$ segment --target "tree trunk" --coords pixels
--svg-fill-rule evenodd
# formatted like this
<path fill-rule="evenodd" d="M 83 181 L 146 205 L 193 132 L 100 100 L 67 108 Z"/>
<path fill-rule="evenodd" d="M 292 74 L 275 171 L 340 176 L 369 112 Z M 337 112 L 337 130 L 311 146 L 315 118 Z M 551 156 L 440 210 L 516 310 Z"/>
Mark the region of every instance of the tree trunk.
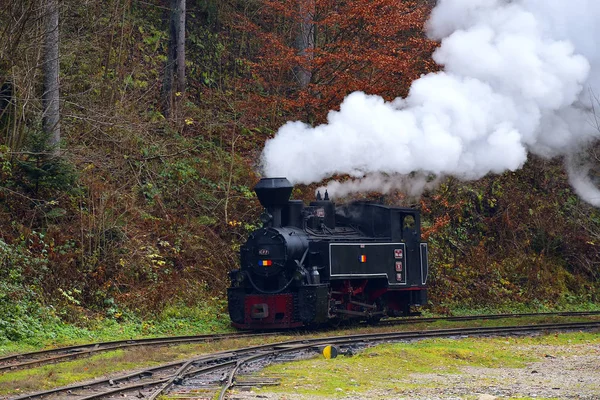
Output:
<path fill-rule="evenodd" d="M 182 93 L 186 90 L 185 79 L 185 38 L 186 16 L 186 0 L 178 0 L 179 5 L 176 11 L 176 18 L 177 45 L 176 49 L 177 61 L 177 76 L 176 87 L 177 91 Z"/>
<path fill-rule="evenodd" d="M 304 59 L 304 63 L 296 68 L 296 75 L 301 88 L 305 88 L 310 83 L 312 76 L 311 68 L 312 70 L 313 51 L 315 46 L 314 29 L 314 25 L 313 21 L 314 15 L 314 0 L 298 0 L 299 18 L 299 27 L 296 39 L 296 45 L 299 55 Z"/>
<path fill-rule="evenodd" d="M 13 101 L 13 86 L 11 81 L 9 77 L 4 77 L 1 70 L 0 73 L 0 127 L 2 127 L 2 122 L 4 117 L 9 114 L 10 107 Z"/>
<path fill-rule="evenodd" d="M 172 12 L 169 19 L 169 39 L 167 53 L 167 58 L 161 92 L 162 102 L 162 111 L 165 118 L 169 118 L 171 114 L 173 103 L 173 86 L 175 62 L 176 46 L 174 42 L 175 36 L 172 20 Z M 172 0 L 172 4 L 177 0 Z"/>
<path fill-rule="evenodd" d="M 186 4 L 185 0 L 171 0 L 171 11 L 169 21 L 169 38 L 167 60 L 163 82 L 162 91 L 162 105 L 163 115 L 167 118 L 171 116 L 173 109 L 173 105 L 174 89 L 181 94 L 185 91 L 185 16 Z M 175 71 L 177 71 L 176 80 L 175 77 Z"/>
<path fill-rule="evenodd" d="M 43 69 L 44 79 L 42 100 L 43 112 L 42 120 L 43 130 L 48 138 L 48 145 L 56 156 L 59 152 L 60 136 L 59 69 L 59 11 L 58 0 L 46 0 L 45 14 L 44 57 Z"/>

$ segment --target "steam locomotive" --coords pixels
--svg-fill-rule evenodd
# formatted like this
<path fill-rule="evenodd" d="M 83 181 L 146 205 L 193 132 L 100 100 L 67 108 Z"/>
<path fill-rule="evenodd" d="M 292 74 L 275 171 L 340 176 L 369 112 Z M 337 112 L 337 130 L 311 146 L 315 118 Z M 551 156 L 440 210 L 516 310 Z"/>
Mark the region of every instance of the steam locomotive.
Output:
<path fill-rule="evenodd" d="M 240 251 L 240 269 L 230 272 L 231 285 L 228 289 L 228 305 L 230 318 L 235 327 L 246 329 L 272 329 L 301 327 L 352 319 L 376 322 L 383 317 L 409 315 L 412 306 L 425 304 L 427 300 L 428 250 L 420 235 L 420 212 L 411 208 L 392 207 L 370 202 L 354 202 L 337 206 L 325 195 L 318 193 L 315 201 L 306 206 L 299 200 L 289 200 L 293 187 L 286 178 L 263 178 L 254 189 L 265 211 L 261 217 L 263 227 L 251 233 Z"/>

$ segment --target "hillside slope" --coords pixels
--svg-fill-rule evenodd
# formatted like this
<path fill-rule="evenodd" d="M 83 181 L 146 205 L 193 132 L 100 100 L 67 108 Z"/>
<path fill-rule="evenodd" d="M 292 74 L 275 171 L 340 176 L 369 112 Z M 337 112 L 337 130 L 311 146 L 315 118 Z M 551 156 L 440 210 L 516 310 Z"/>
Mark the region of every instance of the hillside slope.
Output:
<path fill-rule="evenodd" d="M 313 85 L 302 89 L 291 77 L 295 56 L 289 34 L 295 16 L 275 14 L 280 11 L 254 2 L 204 0 L 192 3 L 188 12 L 187 65 L 188 89 L 177 95 L 175 112 L 168 120 L 160 113 L 160 91 L 168 38 L 166 1 L 136 2 L 117 0 L 79 2 L 68 0 L 61 9 L 61 36 L 62 156 L 58 159 L 48 156 L 40 124 L 39 27 L 33 23 L 10 25 L 14 30 L 5 31 L 0 61 L 0 79 L 15 87 L 12 103 L 0 120 L 0 340 L 18 340 L 33 334 L 26 325 L 52 315 L 70 323 L 83 324 L 98 317 L 120 320 L 128 316 L 154 316 L 172 304 L 200 305 L 224 298 L 228 271 L 235 267 L 240 243 L 256 225 L 261 209 L 251 189 L 258 178 L 256 171 L 264 142 L 288 119 L 323 121 L 328 111 L 352 90 L 367 90 L 390 97 L 406 94 L 411 79 L 436 68 L 429 56 L 437 44 L 424 39 L 422 31 L 428 8 L 420 3 L 397 42 L 412 62 L 401 66 L 411 74 L 381 74 L 368 81 L 363 61 L 344 52 L 353 42 L 341 43 L 320 60 L 324 65 L 345 65 L 345 58 L 354 60 L 341 75 L 334 71 L 323 73 Z M 600 212 L 580 201 L 570 189 L 561 162 L 531 158 L 522 170 L 465 184 L 451 179 L 420 199 L 431 253 L 431 309 L 448 312 L 457 307 L 565 306 L 598 301 Z M 33 8 L 11 9 L 13 13 L 37 18 L 34 0 L 27 1 Z M 401 192 L 384 196 L 387 203 L 411 203 Z M 315 188 L 302 186 L 294 191 L 296 198 L 310 199 Z M 0 15 L 0 26 L 15 20 L 6 12 Z M 392 58 L 368 68 L 384 71 Z"/>

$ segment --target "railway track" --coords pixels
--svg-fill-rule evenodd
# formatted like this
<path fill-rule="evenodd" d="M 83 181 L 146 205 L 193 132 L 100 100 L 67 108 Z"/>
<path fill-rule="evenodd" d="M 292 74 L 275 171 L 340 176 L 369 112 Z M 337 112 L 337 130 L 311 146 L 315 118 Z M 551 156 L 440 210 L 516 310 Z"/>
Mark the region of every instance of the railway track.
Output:
<path fill-rule="evenodd" d="M 89 356 L 102 352 L 144 346 L 159 346 L 216 341 L 225 339 L 258 337 L 268 335 L 275 335 L 279 332 L 259 333 L 251 333 L 242 332 L 238 333 L 205 335 L 153 338 L 93 343 L 12 355 L 0 358 L 0 373 L 21 369 L 31 368 L 52 363 L 56 363 Z M 589 311 L 586 312 L 525 313 L 521 314 L 504 314 L 424 318 L 422 317 L 386 320 L 379 322 L 378 326 L 389 326 L 442 321 L 466 321 L 530 317 L 537 316 L 578 317 L 600 315 L 600 312 Z"/>
<path fill-rule="evenodd" d="M 494 314 L 484 315 L 460 316 L 436 317 L 423 317 L 383 320 L 378 323 L 382 326 L 409 324 L 412 323 L 423 323 L 443 321 L 465 321 L 486 320 L 490 320 L 510 318 L 539 317 L 580 317 L 600 315 L 600 311 L 585 311 L 581 312 L 557 312 L 535 313 Z"/>
<path fill-rule="evenodd" d="M 230 334 L 224 334 L 204 335 L 152 338 L 95 343 L 44 350 L 7 356 L 0 358 L 0 373 L 13 370 L 36 367 L 45 364 L 61 362 L 102 352 L 144 346 L 159 346 L 206 342 L 237 338 L 261 337 L 270 334 L 244 333 L 232 333 Z"/>
<path fill-rule="evenodd" d="M 218 386 L 219 400 L 224 399 L 228 390 L 237 384 L 236 376 L 241 369 L 257 362 L 263 365 L 268 362 L 276 361 L 280 357 L 291 354 L 315 352 L 327 345 L 336 345 L 342 354 L 357 346 L 363 347 L 375 343 L 439 337 L 458 337 L 484 335 L 504 335 L 545 331 L 583 330 L 600 328 L 600 321 L 571 323 L 528 325 L 504 327 L 485 327 L 376 333 L 293 340 L 277 343 L 248 347 L 231 351 L 224 351 L 191 359 L 150 368 L 130 374 L 36 393 L 14 397 L 10 400 L 41 399 L 56 399 L 67 398 L 77 400 L 106 399 L 129 393 L 141 398 L 153 400 L 162 394 L 167 393 L 172 386 L 185 384 L 186 380 L 203 378 L 203 382 Z"/>

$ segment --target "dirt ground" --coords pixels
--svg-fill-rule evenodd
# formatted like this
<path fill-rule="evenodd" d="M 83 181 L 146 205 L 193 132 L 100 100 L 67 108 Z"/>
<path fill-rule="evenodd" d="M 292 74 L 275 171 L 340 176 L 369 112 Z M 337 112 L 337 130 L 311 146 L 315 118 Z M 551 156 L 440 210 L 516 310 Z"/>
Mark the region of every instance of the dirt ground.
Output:
<path fill-rule="evenodd" d="M 524 368 L 494 368 L 464 367 L 459 374 L 436 373 L 432 374 L 412 374 L 403 382 L 412 383 L 424 382 L 423 389 L 402 389 L 401 381 L 395 391 L 373 390 L 365 392 L 343 393 L 339 392 L 330 397 L 305 396 L 293 393 L 283 394 L 274 392 L 249 390 L 240 390 L 233 392 L 227 397 L 231 400 L 254 400 L 259 399 L 276 400 L 342 399 L 346 400 L 375 399 L 461 400 L 465 399 L 484 400 L 525 398 L 538 399 L 579 399 L 600 400 L 600 344 L 579 344 L 564 346 L 553 346 L 545 345 L 521 347 L 532 354 L 541 357 L 541 361 L 530 363 Z"/>

